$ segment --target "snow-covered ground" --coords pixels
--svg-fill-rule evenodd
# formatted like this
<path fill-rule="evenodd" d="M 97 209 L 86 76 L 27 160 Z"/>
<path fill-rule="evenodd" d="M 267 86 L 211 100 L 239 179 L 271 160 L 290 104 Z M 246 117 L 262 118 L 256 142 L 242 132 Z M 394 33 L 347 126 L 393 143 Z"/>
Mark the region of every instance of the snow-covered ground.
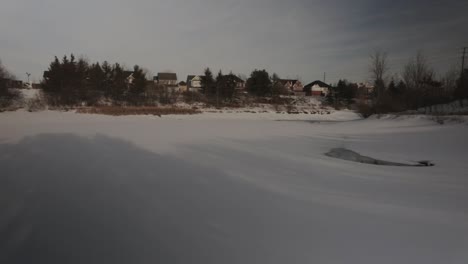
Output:
<path fill-rule="evenodd" d="M 413 114 L 425 114 L 446 115 L 461 114 L 465 114 L 465 116 L 468 112 L 468 100 L 464 99 L 465 100 L 460 100 L 452 102 L 453 103 L 435 105 L 421 108 L 414 110 L 406 111 L 406 113 Z"/>
<path fill-rule="evenodd" d="M 308 115 L 313 121 L 276 121 L 259 118 L 231 118 L 223 114 L 155 117 L 143 116 L 115 117 L 46 111 L 35 113 L 19 111 L 0 113 L 0 263 L 365 263 L 468 263 L 468 126 L 464 123 L 448 123 L 442 125 L 421 116 L 360 120 L 352 112 L 337 112 L 324 116 Z M 404 163 L 421 160 L 432 160 L 436 167 L 390 167 L 355 163 L 324 156 L 331 148 L 345 148 L 373 158 Z"/>

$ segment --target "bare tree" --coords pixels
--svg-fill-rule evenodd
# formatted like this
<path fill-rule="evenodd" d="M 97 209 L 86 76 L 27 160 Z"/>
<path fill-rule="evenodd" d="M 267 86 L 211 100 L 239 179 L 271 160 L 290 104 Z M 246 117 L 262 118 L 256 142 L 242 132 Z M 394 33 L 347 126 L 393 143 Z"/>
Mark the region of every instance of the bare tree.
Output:
<path fill-rule="evenodd" d="M 419 51 L 415 57 L 410 59 L 404 67 L 403 74 L 402 74 L 404 82 L 409 89 L 421 90 L 424 86 L 425 81 L 433 79 L 434 75 L 434 71 L 430 67 L 425 56 L 422 51 Z"/>
<path fill-rule="evenodd" d="M 457 70 L 455 66 L 452 66 L 445 74 L 442 79 L 442 81 L 441 79 L 443 87 L 445 90 L 445 92 L 452 92 L 456 89 L 457 85 L 457 81 L 460 74 L 458 70 Z"/>
<path fill-rule="evenodd" d="M 379 98 L 382 96 L 385 89 L 385 81 L 387 76 L 386 76 L 389 69 L 387 59 L 387 53 L 380 50 L 376 50 L 373 54 L 370 55 L 370 61 L 369 70 L 371 74 L 371 76 L 374 81 L 375 87 L 377 91 L 377 95 Z"/>

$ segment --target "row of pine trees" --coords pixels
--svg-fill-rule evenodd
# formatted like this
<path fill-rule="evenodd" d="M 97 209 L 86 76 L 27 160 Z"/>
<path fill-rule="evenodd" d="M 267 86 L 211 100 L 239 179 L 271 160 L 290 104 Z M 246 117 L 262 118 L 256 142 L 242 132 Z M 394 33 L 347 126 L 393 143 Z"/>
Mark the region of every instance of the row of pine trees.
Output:
<path fill-rule="evenodd" d="M 77 105 L 82 104 L 93 105 L 104 100 L 117 104 L 125 104 L 123 103 L 137 104 L 144 103 L 146 83 L 146 72 L 136 64 L 132 70 L 134 79 L 132 83 L 127 82 L 128 73 L 119 63 L 111 64 L 106 61 L 101 64 L 98 62 L 90 64 L 85 60 L 81 58 L 76 60 L 73 54 L 69 58 L 65 56 L 60 60 L 56 57 L 50 65 L 42 84 L 43 90 L 47 98 L 49 104 L 56 105 Z"/>

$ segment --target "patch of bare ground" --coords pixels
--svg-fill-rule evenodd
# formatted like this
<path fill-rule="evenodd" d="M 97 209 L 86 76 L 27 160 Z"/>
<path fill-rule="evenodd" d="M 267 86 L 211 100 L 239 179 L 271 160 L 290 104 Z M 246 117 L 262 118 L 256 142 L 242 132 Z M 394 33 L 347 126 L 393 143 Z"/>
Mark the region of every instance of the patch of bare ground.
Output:
<path fill-rule="evenodd" d="M 140 107 L 136 107 L 108 106 L 103 106 L 99 107 L 87 107 L 79 108 L 75 111 L 78 113 L 89 114 L 99 114 L 116 116 L 137 115 L 153 115 L 157 116 L 168 115 L 187 115 L 200 114 L 201 112 L 200 110 L 187 108 L 167 107 L 145 106 Z"/>

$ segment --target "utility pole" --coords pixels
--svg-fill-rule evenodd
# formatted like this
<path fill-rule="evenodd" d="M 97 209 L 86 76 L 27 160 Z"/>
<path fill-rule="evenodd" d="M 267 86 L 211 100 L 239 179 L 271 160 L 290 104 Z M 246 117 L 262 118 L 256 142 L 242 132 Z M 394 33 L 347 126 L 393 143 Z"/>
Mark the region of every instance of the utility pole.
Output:
<path fill-rule="evenodd" d="M 462 89 L 463 89 L 464 81 L 464 75 L 465 63 L 465 59 L 466 51 L 467 47 L 463 47 L 462 61 L 461 72 L 460 76 L 461 84 Z"/>

